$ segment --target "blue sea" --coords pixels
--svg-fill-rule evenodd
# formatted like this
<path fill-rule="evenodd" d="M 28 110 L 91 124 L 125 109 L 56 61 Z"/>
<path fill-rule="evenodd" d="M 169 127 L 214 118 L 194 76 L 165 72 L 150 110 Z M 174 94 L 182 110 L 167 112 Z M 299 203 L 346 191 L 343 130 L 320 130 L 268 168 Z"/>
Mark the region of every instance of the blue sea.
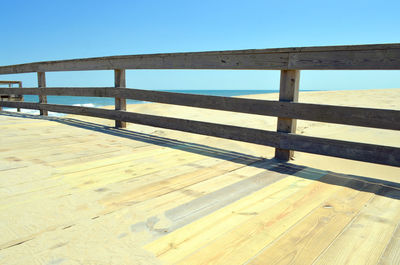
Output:
<path fill-rule="evenodd" d="M 111 105 L 114 105 L 114 98 L 85 97 L 63 96 L 47 96 L 48 103 L 53 104 L 59 104 L 76 106 L 95 107 L 99 107 Z M 280 91 L 276 90 L 162 90 L 169 92 L 185 93 L 206 95 L 221 96 L 229 97 L 233 96 L 248 95 L 255 94 L 276 93 Z M 32 95 L 24 95 L 24 102 L 38 102 L 38 96 Z M 127 104 L 141 104 L 148 103 L 143 101 L 131 100 L 127 99 Z M 33 114 L 37 114 L 40 112 L 36 110 L 31 110 L 23 109 L 22 112 Z M 49 112 L 49 116 L 63 116 L 66 114 L 55 113 Z M 4 108 L 4 110 L 9 111 L 17 111 L 14 109 Z"/>

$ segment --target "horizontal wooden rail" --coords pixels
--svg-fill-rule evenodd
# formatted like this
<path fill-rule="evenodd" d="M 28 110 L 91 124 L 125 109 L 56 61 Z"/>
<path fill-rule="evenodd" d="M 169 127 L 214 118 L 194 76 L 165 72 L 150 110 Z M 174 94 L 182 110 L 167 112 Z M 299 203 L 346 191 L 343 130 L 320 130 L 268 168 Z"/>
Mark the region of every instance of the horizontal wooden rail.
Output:
<path fill-rule="evenodd" d="M 22 82 L 20 81 L 0 81 L 0 84 L 22 84 Z"/>
<path fill-rule="evenodd" d="M 64 113 L 96 117 L 114 120 L 119 120 L 139 124 L 200 134 L 241 141 L 279 148 L 324 155 L 394 166 L 400 166 L 400 148 L 328 139 L 276 132 L 233 126 L 166 117 L 134 113 L 123 111 L 63 105 L 20 102 L 0 102 L 0 106 L 6 107 L 43 110 Z"/>
<path fill-rule="evenodd" d="M 325 47 L 306 47 L 271 49 L 240 50 L 228 51 L 200 52 L 174 53 L 115 56 L 53 61 L 40 62 L 5 66 L 0 67 L 0 74 L 8 74 L 38 72 L 67 71 L 92 70 L 137 69 L 204 69 L 283 70 L 333 70 L 337 69 L 344 70 L 352 70 L 356 69 L 365 70 L 400 70 L 400 44 L 379 44 L 374 45 L 333 46 Z"/>
<path fill-rule="evenodd" d="M 153 102 L 195 107 L 236 112 L 263 115 L 297 119 L 358 126 L 396 130 L 400 130 L 400 111 L 392 110 L 351 107 L 335 106 L 314 104 L 287 102 L 250 99 L 202 95 L 144 90 L 124 88 L 102 87 L 48 87 L 44 89 L 30 88 L 0 88 L 0 94 L 18 94 L 41 95 L 105 97 L 113 97 Z"/>
<path fill-rule="evenodd" d="M 22 101 L 24 100 L 23 93 L 19 94 L 8 93 L 2 94 L 0 92 L 0 100 L 3 101 Z M 22 88 L 22 81 L 0 80 L 0 85 L 8 85 L 9 89 L 10 88 L 15 84 L 17 84 L 19 88 Z M 17 111 L 19 112 L 22 110 L 19 108 L 17 108 Z M 1 112 L 2 108 L 0 105 L 0 110 Z"/>

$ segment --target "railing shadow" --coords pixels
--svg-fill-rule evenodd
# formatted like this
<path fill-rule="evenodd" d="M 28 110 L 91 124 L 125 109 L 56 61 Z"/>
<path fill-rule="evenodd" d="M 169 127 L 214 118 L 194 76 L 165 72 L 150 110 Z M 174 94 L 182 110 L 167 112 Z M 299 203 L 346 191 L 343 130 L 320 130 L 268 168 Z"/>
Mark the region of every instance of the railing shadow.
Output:
<path fill-rule="evenodd" d="M 254 156 L 201 144 L 187 142 L 123 129 L 119 129 L 112 127 L 71 118 L 41 116 L 22 113 L 0 111 L 0 115 L 14 117 L 54 121 L 66 125 L 94 131 L 106 134 L 151 144 L 190 152 L 224 160 L 231 161 L 245 165 L 264 169 L 286 175 L 290 175 L 334 185 L 346 187 L 356 190 L 373 193 L 394 199 L 400 199 L 400 183 L 373 178 L 369 178 L 361 176 L 341 174 L 293 164 L 291 163 L 278 161 L 274 159 L 268 159 Z"/>

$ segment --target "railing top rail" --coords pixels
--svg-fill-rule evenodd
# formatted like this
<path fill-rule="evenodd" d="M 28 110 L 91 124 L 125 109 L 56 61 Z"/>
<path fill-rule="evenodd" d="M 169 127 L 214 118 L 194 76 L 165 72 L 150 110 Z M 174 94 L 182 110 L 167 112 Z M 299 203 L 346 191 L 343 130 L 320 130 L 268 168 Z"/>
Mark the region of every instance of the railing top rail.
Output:
<path fill-rule="evenodd" d="M 0 84 L 19 84 L 23 82 L 20 81 L 0 81 Z"/>
<path fill-rule="evenodd" d="M 96 70 L 129 69 L 221 69 L 266 70 L 353 70 L 357 69 L 362 70 L 400 70 L 400 43 L 388 44 L 360 45 L 338 46 L 302 47 L 286 48 L 218 51 L 200 52 L 168 53 L 133 55 L 113 56 L 77 59 L 39 62 L 4 66 L 0 66 L 0 74 L 8 74 L 38 72 L 65 71 Z"/>

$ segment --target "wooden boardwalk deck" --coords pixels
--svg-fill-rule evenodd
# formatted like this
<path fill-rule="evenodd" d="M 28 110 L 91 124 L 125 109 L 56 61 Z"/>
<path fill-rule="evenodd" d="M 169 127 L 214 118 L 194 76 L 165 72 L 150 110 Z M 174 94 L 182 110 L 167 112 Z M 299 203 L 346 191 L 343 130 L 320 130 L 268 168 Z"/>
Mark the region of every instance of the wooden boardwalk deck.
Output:
<path fill-rule="evenodd" d="M 344 175 L 273 161 L 198 144 L 178 141 L 66 118 L 48 118 L 23 114 L 0 112 L 0 264 L 251 264 L 400 264 L 400 184 L 383 180 Z"/>

